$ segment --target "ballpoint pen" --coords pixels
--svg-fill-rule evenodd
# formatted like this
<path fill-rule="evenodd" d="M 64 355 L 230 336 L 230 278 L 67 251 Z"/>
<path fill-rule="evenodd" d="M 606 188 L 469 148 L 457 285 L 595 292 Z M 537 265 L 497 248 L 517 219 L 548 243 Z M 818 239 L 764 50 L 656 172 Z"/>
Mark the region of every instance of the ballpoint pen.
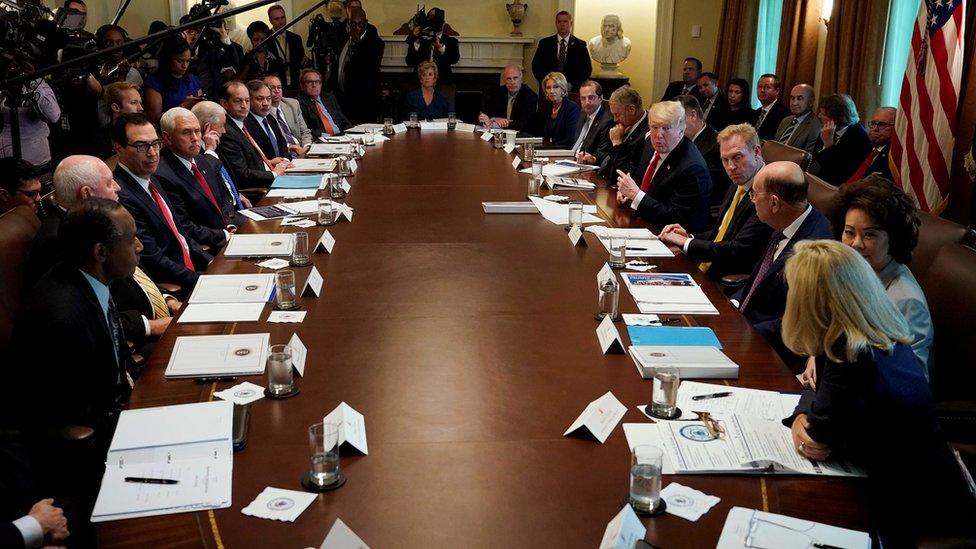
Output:
<path fill-rule="evenodd" d="M 168 485 L 177 484 L 180 482 L 174 479 L 158 478 L 134 477 L 125 477 L 123 481 L 133 483 L 156 484 L 163 484 Z"/>
<path fill-rule="evenodd" d="M 708 394 L 692 396 L 691 400 L 696 401 L 709 399 L 720 398 L 730 396 L 733 394 L 730 392 L 719 392 L 717 393 Z"/>

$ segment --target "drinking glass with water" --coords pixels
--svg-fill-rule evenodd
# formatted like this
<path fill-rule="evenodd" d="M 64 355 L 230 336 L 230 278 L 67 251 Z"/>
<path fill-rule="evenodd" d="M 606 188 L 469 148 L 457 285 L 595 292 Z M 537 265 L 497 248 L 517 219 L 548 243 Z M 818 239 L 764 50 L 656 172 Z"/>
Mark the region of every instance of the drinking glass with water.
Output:
<path fill-rule="evenodd" d="M 288 395 L 294 390 L 294 384 L 292 358 L 292 351 L 289 345 L 278 344 L 270 347 L 267 364 L 268 382 L 268 396 L 277 397 Z"/>
<path fill-rule="evenodd" d="M 290 310 L 297 309 L 298 305 L 295 284 L 295 273 L 291 270 L 280 270 L 276 272 L 275 287 L 275 296 L 277 309 L 282 310 Z"/>
<path fill-rule="evenodd" d="M 341 479 L 340 462 L 339 424 L 318 422 L 308 427 L 308 432 L 310 448 L 310 470 L 306 476 L 311 488 L 326 488 L 339 483 Z"/>
<path fill-rule="evenodd" d="M 626 255 L 627 243 L 627 237 L 611 236 L 609 239 L 610 244 L 609 251 L 609 264 L 612 269 L 623 269 L 626 265 L 627 259 Z"/>
<path fill-rule="evenodd" d="M 631 462 L 629 502 L 636 512 L 653 513 L 659 510 L 661 483 L 661 477 L 663 462 L 663 450 L 657 446 L 649 445 L 638 445 L 633 448 Z"/>
<path fill-rule="evenodd" d="M 676 405 L 677 401 L 678 388 L 680 384 L 679 370 L 675 367 L 669 366 L 664 366 L 656 368 L 653 379 L 651 414 L 656 417 L 668 419 L 675 417 L 677 409 Z"/>

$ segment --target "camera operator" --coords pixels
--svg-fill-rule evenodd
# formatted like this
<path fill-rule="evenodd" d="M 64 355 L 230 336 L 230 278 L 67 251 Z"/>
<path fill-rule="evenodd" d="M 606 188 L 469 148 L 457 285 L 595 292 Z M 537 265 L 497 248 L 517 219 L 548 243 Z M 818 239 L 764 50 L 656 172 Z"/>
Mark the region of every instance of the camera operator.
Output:
<path fill-rule="evenodd" d="M 200 78 L 204 94 L 210 97 L 216 97 L 220 95 L 223 85 L 233 78 L 241 59 L 229 36 L 226 23 L 222 20 L 205 27 L 193 27 L 182 32 L 184 38 L 191 47 L 193 62 L 188 70 Z M 220 1 L 206 1 L 193 7 L 188 15 L 183 16 L 180 20 L 181 25 L 213 14 L 213 8 L 220 5 Z"/>
<path fill-rule="evenodd" d="M 307 45 L 309 49 L 309 55 L 313 61 L 312 65 L 321 75 L 323 82 L 323 90 L 335 90 L 335 70 L 338 56 L 350 34 L 346 25 L 346 12 L 342 0 L 331 0 L 326 7 L 325 16 L 318 14 L 310 20 Z"/>
<path fill-rule="evenodd" d="M 62 105 L 61 132 L 57 156 L 65 156 L 73 154 L 94 154 L 98 152 L 93 147 L 93 141 L 87 137 L 98 130 L 98 101 L 103 92 L 102 85 L 94 74 L 99 69 L 94 65 L 81 65 L 54 76 L 54 86 Z M 81 0 L 67 0 L 58 12 L 55 21 L 66 34 L 67 43 L 60 53 L 60 61 L 66 61 L 93 52 L 96 47 L 95 36 L 84 30 L 87 19 L 87 5 Z"/>
<path fill-rule="evenodd" d="M 24 100 L 16 111 L 19 122 L 19 141 L 21 149 L 21 158 L 34 166 L 41 175 L 41 179 L 46 188 L 51 188 L 51 153 L 48 139 L 50 134 L 49 124 L 57 122 L 62 115 L 53 89 L 45 82 L 39 78 L 23 86 Z M 8 106 L 9 98 L 5 97 L 0 101 L 3 127 L 0 133 L 0 157 L 14 157 L 10 122 L 11 110 Z"/>
<path fill-rule="evenodd" d="M 442 84 L 453 84 L 453 78 L 452 65 L 458 63 L 460 56 L 458 39 L 444 33 L 445 19 L 445 10 L 436 7 L 430 9 L 425 16 L 421 11 L 411 20 L 411 34 L 405 39 L 408 44 L 406 62 L 409 67 L 416 68 L 422 61 L 432 61 L 438 66 L 439 79 Z"/>

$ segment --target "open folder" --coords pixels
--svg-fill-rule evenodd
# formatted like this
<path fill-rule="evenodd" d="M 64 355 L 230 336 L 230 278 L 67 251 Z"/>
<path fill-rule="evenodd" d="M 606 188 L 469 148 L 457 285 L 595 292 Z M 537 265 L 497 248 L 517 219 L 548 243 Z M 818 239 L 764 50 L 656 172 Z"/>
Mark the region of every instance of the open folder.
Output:
<path fill-rule="evenodd" d="M 107 455 L 105 472 L 91 518 L 92 522 L 98 522 L 229 507 L 231 503 L 233 459 L 232 434 L 233 404 L 227 400 L 122 411 Z M 135 479 L 151 479 L 167 483 L 139 481 Z"/>

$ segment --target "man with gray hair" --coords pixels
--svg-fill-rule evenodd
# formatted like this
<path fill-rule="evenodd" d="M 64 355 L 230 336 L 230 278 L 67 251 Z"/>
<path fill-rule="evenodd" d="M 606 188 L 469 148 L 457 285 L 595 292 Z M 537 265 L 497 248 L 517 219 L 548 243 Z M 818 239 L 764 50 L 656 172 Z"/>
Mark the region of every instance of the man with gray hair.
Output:
<path fill-rule="evenodd" d="M 611 145 L 609 150 L 602 162 L 599 174 L 605 179 L 612 189 L 616 187 L 618 170 L 627 173 L 631 172 L 640 161 L 644 146 L 644 138 L 648 128 L 647 114 L 644 110 L 641 96 L 635 89 L 625 85 L 612 92 L 609 102 L 609 109 L 615 125 L 609 129 L 608 135 Z"/>
<path fill-rule="evenodd" d="M 791 89 L 789 97 L 789 107 L 791 115 L 786 117 L 781 121 L 773 140 L 797 148 L 805 150 L 812 154 L 816 151 L 821 129 L 821 124 L 818 118 L 813 114 L 812 110 L 814 103 L 814 88 L 808 84 L 798 84 Z"/>
<path fill-rule="evenodd" d="M 226 131 L 226 111 L 220 104 L 210 101 L 200 101 L 190 110 L 197 118 L 201 128 L 204 152 L 219 164 L 219 173 L 222 181 L 231 197 L 235 200 L 235 210 L 250 209 L 252 205 L 248 198 L 240 193 L 223 159 L 218 152 L 218 146 L 222 137 Z"/>
<path fill-rule="evenodd" d="M 679 224 L 693 232 L 706 230 L 711 224 L 709 201 L 711 190 L 711 181 L 706 163 L 698 150 L 685 135 L 685 112 L 682 104 L 673 100 L 654 104 L 648 114 L 650 131 L 639 164 L 629 173 L 619 170 L 617 199 L 622 204 L 629 203 L 643 218 L 656 225 Z"/>

